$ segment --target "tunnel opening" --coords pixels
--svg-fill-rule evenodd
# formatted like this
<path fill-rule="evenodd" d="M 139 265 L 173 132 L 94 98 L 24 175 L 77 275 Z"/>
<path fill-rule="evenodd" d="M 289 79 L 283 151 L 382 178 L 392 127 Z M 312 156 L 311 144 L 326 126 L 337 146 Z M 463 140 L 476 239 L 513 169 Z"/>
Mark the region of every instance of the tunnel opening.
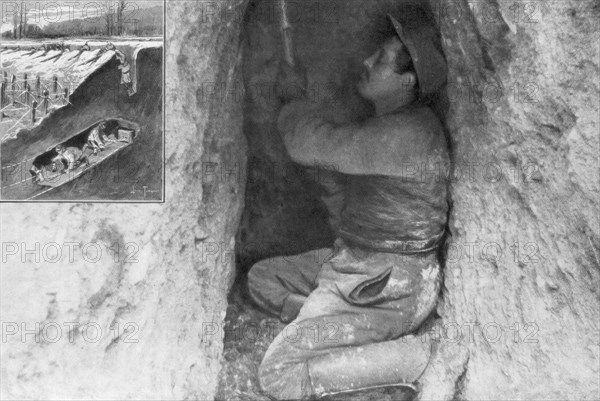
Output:
<path fill-rule="evenodd" d="M 121 119 L 113 119 L 109 118 L 104 120 L 105 126 L 104 135 L 111 141 L 131 142 L 139 133 L 139 127 L 136 127 L 137 124 Z M 91 131 L 101 122 L 99 122 L 72 136 L 66 140 L 53 146 L 46 152 L 41 154 L 33 160 L 33 164 L 39 167 L 49 164 L 54 157 L 57 156 L 55 146 L 60 145 L 82 149 L 88 141 Z"/>
<path fill-rule="evenodd" d="M 219 379 L 217 400 L 233 400 L 237 399 L 268 400 L 258 383 L 258 368 L 267 349 L 275 337 L 286 326 L 278 318 L 265 312 L 252 300 L 248 288 L 248 272 L 257 261 L 279 256 L 294 257 L 300 253 L 314 251 L 315 260 L 322 260 L 336 238 L 328 205 L 320 198 L 336 171 L 329 166 L 308 169 L 291 161 L 277 128 L 277 119 L 282 103 L 272 85 L 277 81 L 279 62 L 284 59 L 280 14 L 277 1 L 251 0 L 247 7 L 241 31 L 243 56 L 242 67 L 245 91 L 244 114 L 244 133 L 248 142 L 248 157 L 245 206 L 236 240 L 236 278 L 230 292 L 224 332 L 224 361 Z M 409 17 L 417 9 L 426 12 L 433 18 L 431 9 L 421 2 L 392 0 L 363 2 L 358 0 L 300 4 L 295 2 L 291 11 L 295 51 L 298 62 L 307 70 L 309 96 L 337 123 L 349 122 L 358 123 L 374 116 L 374 106 L 359 94 L 356 84 L 361 78 L 364 61 L 395 33 L 386 15 Z M 444 126 L 448 102 L 444 89 L 419 101 L 432 109 Z M 438 257 L 443 260 L 444 254 L 440 251 Z M 446 139 L 450 147 L 446 128 Z"/>
<path fill-rule="evenodd" d="M 135 138 L 140 134 L 140 128 L 138 124 L 121 118 L 107 118 L 97 122 L 67 139 L 48 148 L 48 150 L 33 159 L 31 173 L 33 182 L 41 186 L 56 187 L 64 184 L 76 178 L 87 170 L 96 166 L 134 142 Z M 59 157 L 58 148 L 66 149 L 68 153 L 68 157 Z M 69 159 L 71 155 L 76 158 L 71 166 L 69 164 Z M 93 138 L 92 131 L 97 130 L 97 138 Z"/>

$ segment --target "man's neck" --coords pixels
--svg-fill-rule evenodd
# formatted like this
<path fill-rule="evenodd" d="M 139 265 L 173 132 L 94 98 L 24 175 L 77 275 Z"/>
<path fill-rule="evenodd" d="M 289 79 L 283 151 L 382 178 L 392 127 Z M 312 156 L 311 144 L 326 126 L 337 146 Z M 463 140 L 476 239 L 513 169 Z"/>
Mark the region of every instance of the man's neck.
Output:
<path fill-rule="evenodd" d="M 400 109 L 407 106 L 411 105 L 416 99 L 415 93 L 414 94 L 400 96 L 396 95 L 392 97 L 384 98 L 373 101 L 375 107 L 375 111 L 377 116 L 382 116 L 395 113 Z"/>

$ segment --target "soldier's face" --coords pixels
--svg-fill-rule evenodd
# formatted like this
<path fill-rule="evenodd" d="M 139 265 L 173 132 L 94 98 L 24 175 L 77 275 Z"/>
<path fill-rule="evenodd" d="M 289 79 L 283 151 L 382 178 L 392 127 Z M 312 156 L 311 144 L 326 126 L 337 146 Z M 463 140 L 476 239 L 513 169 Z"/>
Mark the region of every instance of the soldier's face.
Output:
<path fill-rule="evenodd" d="M 358 84 L 359 93 L 364 97 L 370 100 L 375 100 L 390 97 L 395 95 L 409 97 L 405 94 L 414 92 L 416 81 L 414 73 L 408 72 L 398 71 L 398 64 L 407 68 L 410 62 L 410 57 L 407 50 L 398 37 L 392 37 L 386 41 L 380 49 L 364 61 L 364 70 L 361 81 Z"/>

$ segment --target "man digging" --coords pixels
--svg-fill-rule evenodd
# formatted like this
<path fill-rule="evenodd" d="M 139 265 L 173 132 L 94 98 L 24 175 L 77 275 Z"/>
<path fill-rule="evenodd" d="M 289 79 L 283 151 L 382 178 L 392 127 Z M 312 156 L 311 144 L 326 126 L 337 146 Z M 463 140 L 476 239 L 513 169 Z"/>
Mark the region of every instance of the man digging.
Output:
<path fill-rule="evenodd" d="M 436 307 L 440 286 L 440 266 L 437 255 L 446 227 L 448 207 L 444 172 L 449 159 L 441 122 L 425 103 L 427 96 L 436 93 L 446 81 L 446 62 L 435 44 L 435 30 L 429 22 L 415 18 L 403 25 L 389 16 L 397 35 L 390 38 L 365 62 L 365 72 L 358 86 L 359 93 L 374 104 L 376 115 L 360 124 L 336 124 L 322 117 L 314 104 L 302 99 L 294 99 L 281 110 L 278 125 L 288 152 L 295 162 L 309 167 L 334 165 L 342 178 L 337 188 L 330 188 L 325 203 L 329 206 L 337 237 L 333 249 L 309 252 L 292 258 L 274 258 L 262 261 L 252 267 L 248 280 L 250 293 L 257 304 L 289 324 L 275 339 L 267 351 L 259 370 L 259 379 L 263 390 L 271 396 L 281 400 L 317 398 L 340 399 L 376 389 L 418 389 L 418 381 L 430 358 L 431 344 L 412 335 Z M 305 85 L 306 79 L 297 69 L 286 67 L 282 85 Z M 315 255 L 330 255 L 323 260 L 315 260 Z"/>

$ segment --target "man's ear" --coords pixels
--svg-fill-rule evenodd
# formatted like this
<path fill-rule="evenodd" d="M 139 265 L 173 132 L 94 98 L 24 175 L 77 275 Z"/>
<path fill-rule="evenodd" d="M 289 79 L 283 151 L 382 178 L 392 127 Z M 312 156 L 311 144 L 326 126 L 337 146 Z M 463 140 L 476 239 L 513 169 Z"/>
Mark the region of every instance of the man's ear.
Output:
<path fill-rule="evenodd" d="M 415 85 L 417 80 L 415 72 L 409 71 L 401 74 L 400 74 L 404 83 L 407 85 Z"/>
<path fill-rule="evenodd" d="M 415 73 L 411 71 L 400 74 L 400 75 L 402 82 L 402 88 L 407 92 L 415 88 L 417 82 L 417 78 Z"/>

